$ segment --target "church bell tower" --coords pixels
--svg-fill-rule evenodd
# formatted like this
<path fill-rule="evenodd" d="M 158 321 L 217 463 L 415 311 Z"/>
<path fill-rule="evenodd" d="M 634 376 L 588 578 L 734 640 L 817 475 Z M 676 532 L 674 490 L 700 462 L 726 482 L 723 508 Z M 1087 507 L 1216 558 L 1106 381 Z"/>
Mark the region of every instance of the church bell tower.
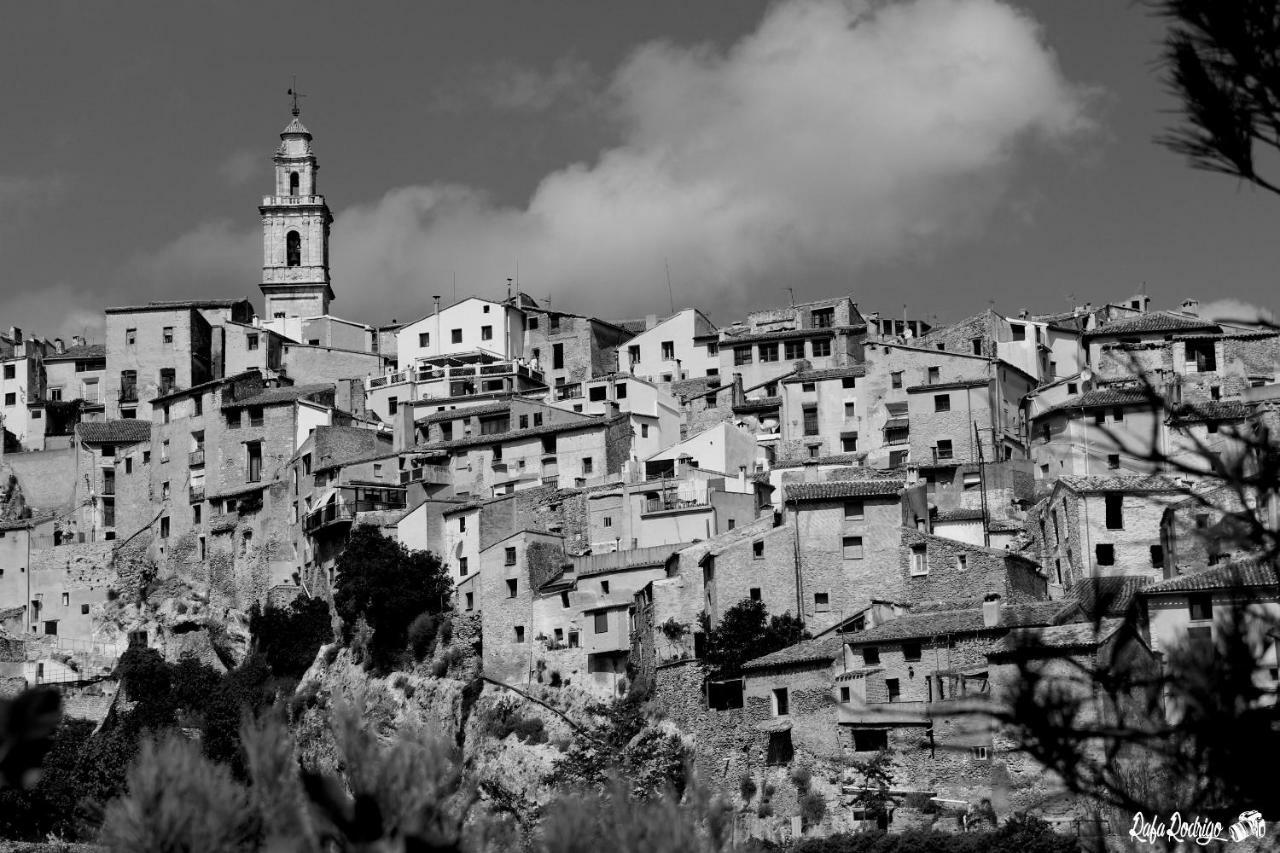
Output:
<path fill-rule="evenodd" d="M 329 244 L 332 216 L 323 196 L 319 194 L 316 180 L 318 167 L 311 145 L 312 136 L 301 122 L 296 93 L 294 97 L 291 120 L 280 135 L 281 142 L 274 156 L 275 189 L 273 194 L 265 197 L 259 209 L 262 217 L 264 258 L 261 287 L 265 300 L 265 320 L 270 321 L 290 317 L 315 317 L 329 314 L 329 302 L 334 299 L 329 272 Z"/>

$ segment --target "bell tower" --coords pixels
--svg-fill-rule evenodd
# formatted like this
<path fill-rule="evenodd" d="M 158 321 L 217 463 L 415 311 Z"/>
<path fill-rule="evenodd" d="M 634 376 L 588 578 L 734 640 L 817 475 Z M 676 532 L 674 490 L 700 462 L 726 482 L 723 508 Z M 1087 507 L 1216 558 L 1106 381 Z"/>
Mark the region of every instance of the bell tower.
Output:
<path fill-rule="evenodd" d="M 332 215 L 317 186 L 318 165 L 311 146 L 312 136 L 301 122 L 297 91 L 290 89 L 293 96 L 292 119 L 280 135 L 281 140 L 274 157 L 275 193 L 264 197 L 259 209 L 262 217 L 264 258 L 261 286 L 265 301 L 265 320 L 270 321 L 288 317 L 314 317 L 329 314 L 329 302 L 334 299 L 329 272 L 329 244 Z"/>

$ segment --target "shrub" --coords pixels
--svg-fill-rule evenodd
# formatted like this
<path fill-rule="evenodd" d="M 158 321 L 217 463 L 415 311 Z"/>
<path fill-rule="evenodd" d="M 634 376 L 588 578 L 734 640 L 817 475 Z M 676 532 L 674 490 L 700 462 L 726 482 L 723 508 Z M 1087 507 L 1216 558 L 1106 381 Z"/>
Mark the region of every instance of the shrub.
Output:
<path fill-rule="evenodd" d="M 421 662 L 428 656 L 439 633 L 443 618 L 440 614 L 422 613 L 415 618 L 408 628 L 408 642 L 416 660 Z"/>
<path fill-rule="evenodd" d="M 744 801 L 749 802 L 753 798 L 757 791 L 757 787 L 753 776 L 749 773 L 744 773 L 740 779 L 739 786 L 740 793 Z"/>
<path fill-rule="evenodd" d="M 263 656 L 275 675 L 298 680 L 313 663 L 320 648 L 333 640 L 332 622 L 328 603 L 322 598 L 297 598 L 286 608 L 269 607 L 263 612 L 255 606 L 250 615 L 250 628 L 255 650 Z"/>
<path fill-rule="evenodd" d="M 790 779 L 796 788 L 798 793 L 802 794 L 808 791 L 810 787 L 812 776 L 810 769 L 802 765 L 794 767 L 790 774 Z"/>
<path fill-rule="evenodd" d="M 771 802 L 769 799 L 761 799 L 757 808 L 757 816 L 762 819 L 770 817 L 773 815 L 773 810 Z"/>
<path fill-rule="evenodd" d="M 562 687 L 563 683 L 561 675 L 558 671 L 552 671 L 549 676 L 549 686 L 553 688 L 558 688 Z"/>
<path fill-rule="evenodd" d="M 817 825 L 822 821 L 826 814 L 827 809 L 825 797 L 815 791 L 807 791 L 799 797 L 799 808 L 803 827 L 807 829 Z"/>

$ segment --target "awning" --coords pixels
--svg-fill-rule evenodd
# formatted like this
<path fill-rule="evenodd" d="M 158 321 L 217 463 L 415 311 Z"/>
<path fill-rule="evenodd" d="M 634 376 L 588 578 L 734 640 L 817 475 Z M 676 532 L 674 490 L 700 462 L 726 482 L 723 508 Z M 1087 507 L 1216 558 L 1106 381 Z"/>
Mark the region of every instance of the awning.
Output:
<path fill-rule="evenodd" d="M 887 420 L 884 426 L 884 430 L 895 429 L 909 428 L 909 418 L 902 417 L 904 418 L 891 418 Z"/>
<path fill-rule="evenodd" d="M 782 732 L 791 730 L 792 724 L 790 719 L 776 718 L 766 720 L 757 724 L 753 727 L 755 731 L 770 733 Z"/>

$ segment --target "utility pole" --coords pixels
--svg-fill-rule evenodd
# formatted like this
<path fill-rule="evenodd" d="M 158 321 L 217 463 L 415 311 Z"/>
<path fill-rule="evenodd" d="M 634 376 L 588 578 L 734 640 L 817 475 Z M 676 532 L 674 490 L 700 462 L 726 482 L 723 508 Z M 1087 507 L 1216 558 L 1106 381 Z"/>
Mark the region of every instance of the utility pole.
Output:
<path fill-rule="evenodd" d="M 985 458 L 977 420 L 973 422 L 979 470 L 979 479 L 984 546 L 990 548 L 990 534 L 988 512 L 988 502 L 985 477 Z"/>

